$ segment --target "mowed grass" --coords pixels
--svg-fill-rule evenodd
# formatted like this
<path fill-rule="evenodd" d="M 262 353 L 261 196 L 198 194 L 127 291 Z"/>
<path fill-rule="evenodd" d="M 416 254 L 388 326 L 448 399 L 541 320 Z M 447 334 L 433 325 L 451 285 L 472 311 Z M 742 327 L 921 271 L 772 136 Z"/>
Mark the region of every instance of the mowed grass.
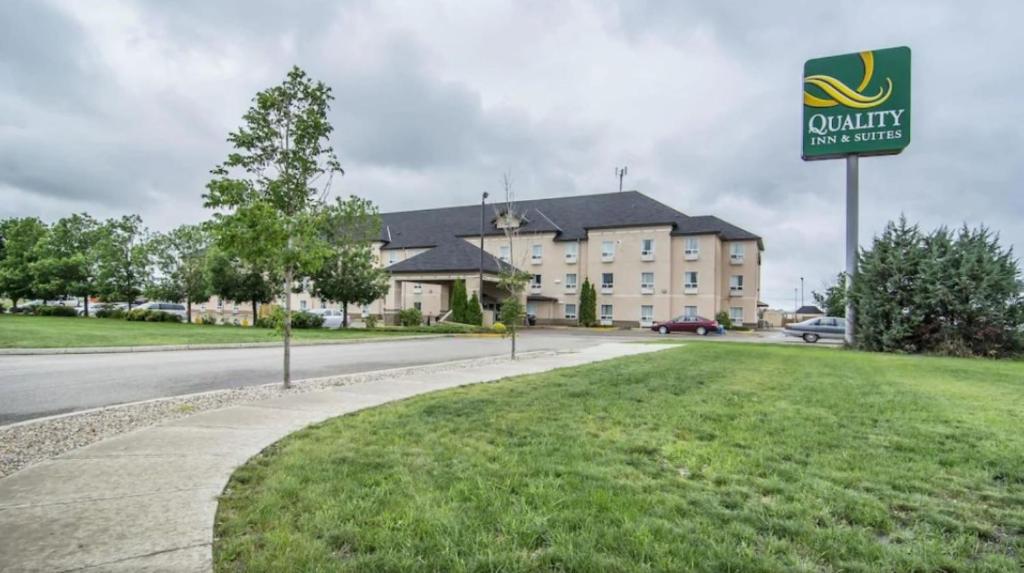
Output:
<path fill-rule="evenodd" d="M 286 438 L 236 471 L 220 502 L 215 531 L 215 564 L 218 571 L 1017 571 L 1024 559 L 1024 373 L 1023 363 L 900 356 L 707 342 L 611 362 L 432 394 L 324 422 Z"/>
<path fill-rule="evenodd" d="M 270 342 L 281 341 L 282 335 L 271 329 L 168 323 L 131 322 L 117 319 L 107 319 L 0 315 L 0 348 L 52 348 L 97 347 Z M 343 330 L 310 329 L 306 330 L 294 330 L 295 340 L 331 340 L 403 335 L 407 333 L 395 330 L 372 330 L 359 329 Z"/>

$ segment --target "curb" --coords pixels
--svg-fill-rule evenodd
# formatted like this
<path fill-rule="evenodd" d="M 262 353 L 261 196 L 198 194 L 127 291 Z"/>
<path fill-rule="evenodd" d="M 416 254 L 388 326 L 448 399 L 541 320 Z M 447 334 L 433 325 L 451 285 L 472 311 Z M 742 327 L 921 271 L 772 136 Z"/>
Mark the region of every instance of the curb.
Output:
<path fill-rule="evenodd" d="M 284 342 L 192 344 L 180 345 L 108 347 L 29 348 L 0 348 L 0 356 L 64 355 L 69 354 L 112 354 L 226 349 L 269 348 L 281 348 Z M 408 335 L 400 335 L 372 337 L 344 340 L 293 341 L 291 347 L 308 346 L 321 346 L 389 342 L 403 340 L 419 340 L 456 337 L 461 335 L 451 334 L 412 334 Z"/>

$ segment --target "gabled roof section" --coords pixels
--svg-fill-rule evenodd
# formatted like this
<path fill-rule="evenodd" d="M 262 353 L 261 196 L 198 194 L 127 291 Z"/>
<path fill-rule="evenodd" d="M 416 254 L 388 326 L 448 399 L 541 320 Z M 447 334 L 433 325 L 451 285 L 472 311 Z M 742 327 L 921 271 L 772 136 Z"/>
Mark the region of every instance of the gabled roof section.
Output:
<path fill-rule="evenodd" d="M 414 273 L 480 271 L 480 256 L 481 250 L 476 246 L 462 239 L 449 237 L 446 241 L 433 248 L 387 267 L 386 270 L 393 273 Z M 498 274 L 501 270 L 504 263 L 489 253 L 484 252 L 483 263 L 483 271 L 487 273 Z"/>
<path fill-rule="evenodd" d="M 517 201 L 515 206 L 527 221 L 520 229 L 521 234 L 554 232 L 556 241 L 568 241 L 586 239 L 588 229 L 666 225 L 671 226 L 673 235 L 713 233 L 727 240 L 761 240 L 758 236 L 711 216 L 690 217 L 637 191 L 624 192 Z M 479 236 L 481 229 L 481 205 L 462 206 L 382 214 L 382 239 L 385 249 L 433 247 L 445 243 L 453 237 L 468 237 Z M 503 204 L 495 203 L 484 206 L 484 234 L 488 236 L 501 235 L 502 231 L 493 224 Z"/>

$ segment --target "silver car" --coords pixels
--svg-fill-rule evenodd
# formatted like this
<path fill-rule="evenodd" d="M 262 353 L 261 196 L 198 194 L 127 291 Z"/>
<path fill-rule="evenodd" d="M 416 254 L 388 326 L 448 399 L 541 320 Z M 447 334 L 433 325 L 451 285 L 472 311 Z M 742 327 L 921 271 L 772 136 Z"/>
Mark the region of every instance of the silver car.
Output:
<path fill-rule="evenodd" d="M 187 309 L 185 305 L 178 303 L 154 302 L 148 302 L 136 307 L 141 309 L 152 310 L 163 312 L 177 316 L 184 322 L 187 318 Z"/>
<path fill-rule="evenodd" d="M 783 330 L 784 335 L 802 338 L 806 343 L 814 343 L 821 339 L 837 339 L 842 340 L 845 334 L 846 322 L 844 318 L 838 317 L 820 317 L 806 320 L 802 322 L 787 325 Z"/>
<path fill-rule="evenodd" d="M 314 309 L 306 311 L 307 312 L 320 316 L 324 319 L 322 326 L 322 328 L 333 329 L 341 328 L 343 320 L 343 313 L 341 310 L 327 309 Z"/>

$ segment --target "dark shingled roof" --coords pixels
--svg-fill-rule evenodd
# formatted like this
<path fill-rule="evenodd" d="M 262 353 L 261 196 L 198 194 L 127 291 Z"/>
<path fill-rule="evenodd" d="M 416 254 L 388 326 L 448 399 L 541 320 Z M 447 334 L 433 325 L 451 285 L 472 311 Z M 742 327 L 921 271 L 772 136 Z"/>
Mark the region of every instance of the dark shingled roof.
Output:
<path fill-rule="evenodd" d="M 816 306 L 812 305 L 806 305 L 800 307 L 796 312 L 796 314 L 825 314 L 822 310 Z"/>
<path fill-rule="evenodd" d="M 672 235 L 716 234 L 726 240 L 757 240 L 763 249 L 759 236 L 712 216 L 688 216 L 636 191 L 517 201 L 516 205 L 527 221 L 521 228 L 522 233 L 554 232 L 557 241 L 568 241 L 586 238 L 588 229 L 654 225 L 672 225 Z M 384 249 L 432 247 L 450 242 L 454 237 L 478 236 L 480 232 L 480 204 L 382 214 L 382 239 Z M 485 235 L 499 235 L 503 232 L 493 224 L 500 203 L 486 206 Z"/>
<path fill-rule="evenodd" d="M 480 271 L 480 248 L 462 239 L 450 238 L 438 246 L 429 250 L 389 266 L 387 270 L 393 273 L 445 272 Z M 503 263 L 489 253 L 484 252 L 483 265 L 483 272 L 495 274 L 499 273 Z"/>

